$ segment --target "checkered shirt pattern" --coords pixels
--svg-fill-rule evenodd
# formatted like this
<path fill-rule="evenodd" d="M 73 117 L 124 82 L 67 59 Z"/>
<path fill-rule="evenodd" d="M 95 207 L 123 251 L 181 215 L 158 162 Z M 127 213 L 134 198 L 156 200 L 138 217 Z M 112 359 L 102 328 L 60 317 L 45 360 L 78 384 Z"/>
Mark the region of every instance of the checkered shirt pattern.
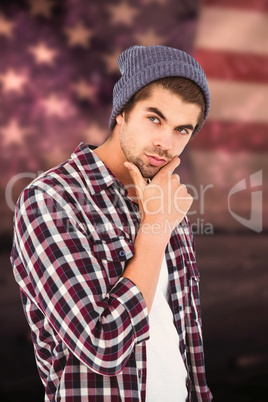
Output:
<path fill-rule="evenodd" d="M 22 193 L 17 204 L 14 222 L 14 241 L 11 257 L 15 278 L 20 287 L 21 297 L 26 317 L 31 329 L 38 371 L 45 388 L 45 401 L 88 402 L 145 401 L 146 383 L 146 341 L 149 336 L 148 313 L 142 294 L 134 283 L 122 276 L 125 265 L 134 253 L 134 241 L 141 221 L 138 206 L 127 197 L 127 190 L 113 175 L 87 144 L 81 143 L 75 150 L 70 159 L 38 177 Z M 196 266 L 190 225 L 187 218 L 174 230 L 166 251 L 173 314 L 180 341 L 179 347 L 188 371 L 189 401 L 212 401 L 211 394 L 206 384 L 201 329 L 199 294 L 199 274 Z"/>

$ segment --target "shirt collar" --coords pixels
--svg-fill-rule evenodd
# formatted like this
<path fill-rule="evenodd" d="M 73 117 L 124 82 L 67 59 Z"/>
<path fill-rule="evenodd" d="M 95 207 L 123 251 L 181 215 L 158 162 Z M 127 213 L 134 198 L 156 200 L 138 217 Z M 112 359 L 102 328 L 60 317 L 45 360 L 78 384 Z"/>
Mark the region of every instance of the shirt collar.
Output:
<path fill-rule="evenodd" d="M 126 194 L 127 191 L 125 187 L 113 174 L 101 160 L 93 151 L 96 147 L 81 142 L 71 155 L 72 159 L 79 169 L 83 174 L 86 180 L 91 193 L 97 193 L 113 185 L 117 186 L 122 194 Z"/>

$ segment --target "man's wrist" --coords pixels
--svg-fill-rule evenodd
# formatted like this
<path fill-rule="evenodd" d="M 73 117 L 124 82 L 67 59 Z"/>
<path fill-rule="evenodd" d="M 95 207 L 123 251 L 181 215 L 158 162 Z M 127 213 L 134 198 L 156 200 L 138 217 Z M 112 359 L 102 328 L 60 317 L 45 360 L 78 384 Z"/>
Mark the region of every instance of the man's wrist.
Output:
<path fill-rule="evenodd" d="M 151 235 L 157 235 L 164 238 L 168 241 L 169 241 L 171 234 L 175 227 L 179 225 L 181 221 L 181 220 L 178 219 L 177 221 L 172 223 L 167 218 L 160 221 L 154 221 L 147 219 L 146 219 L 142 222 L 141 222 L 139 230 L 140 231 L 144 234 Z"/>
<path fill-rule="evenodd" d="M 170 238 L 171 234 L 170 225 L 166 221 L 166 224 L 161 224 L 158 222 L 153 222 L 145 221 L 140 224 L 139 230 L 139 234 L 143 239 L 146 242 L 153 242 L 153 244 L 167 244 Z"/>

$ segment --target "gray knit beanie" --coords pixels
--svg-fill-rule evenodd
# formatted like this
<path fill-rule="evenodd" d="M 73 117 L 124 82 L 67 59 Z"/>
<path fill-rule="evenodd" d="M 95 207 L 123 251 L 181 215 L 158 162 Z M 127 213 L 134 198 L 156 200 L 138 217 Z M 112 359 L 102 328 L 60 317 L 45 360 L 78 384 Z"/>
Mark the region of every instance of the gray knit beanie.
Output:
<path fill-rule="evenodd" d="M 196 60 L 188 54 L 183 51 L 169 47 L 159 45 L 155 46 L 132 46 L 121 53 L 117 62 L 122 76 L 115 85 L 113 91 L 113 107 L 109 123 L 110 130 L 114 128 L 116 116 L 120 114 L 126 104 L 136 92 L 150 83 L 161 78 L 176 76 L 184 77 L 192 80 L 200 87 L 204 94 L 206 102 L 205 113 L 205 118 L 202 125 L 203 125 L 208 114 L 210 102 L 210 96 L 206 77 L 204 71 Z M 202 126 L 197 130 L 199 131 Z"/>

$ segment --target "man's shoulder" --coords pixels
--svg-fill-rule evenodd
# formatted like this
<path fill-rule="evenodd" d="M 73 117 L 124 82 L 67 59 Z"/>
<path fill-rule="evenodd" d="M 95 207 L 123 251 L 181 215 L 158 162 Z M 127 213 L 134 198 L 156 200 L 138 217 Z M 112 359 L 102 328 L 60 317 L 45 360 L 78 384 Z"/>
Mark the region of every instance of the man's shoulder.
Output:
<path fill-rule="evenodd" d="M 90 194 L 89 189 L 89 176 L 90 166 L 87 164 L 87 173 L 81 164 L 80 166 L 78 159 L 72 156 L 63 162 L 38 175 L 32 182 L 27 185 L 21 193 L 18 199 L 18 203 L 22 204 L 26 202 L 31 203 L 32 201 L 37 202 L 39 198 L 55 198 L 58 200 L 62 197 L 71 197 L 80 199 L 85 197 L 89 198 Z"/>
<path fill-rule="evenodd" d="M 67 185 L 71 186 L 77 183 L 79 177 L 79 173 L 70 159 L 42 173 L 35 178 L 24 190 L 25 191 L 36 189 L 44 190 L 46 191 L 50 188 L 54 188 L 56 190 L 62 188 L 66 188 Z"/>

